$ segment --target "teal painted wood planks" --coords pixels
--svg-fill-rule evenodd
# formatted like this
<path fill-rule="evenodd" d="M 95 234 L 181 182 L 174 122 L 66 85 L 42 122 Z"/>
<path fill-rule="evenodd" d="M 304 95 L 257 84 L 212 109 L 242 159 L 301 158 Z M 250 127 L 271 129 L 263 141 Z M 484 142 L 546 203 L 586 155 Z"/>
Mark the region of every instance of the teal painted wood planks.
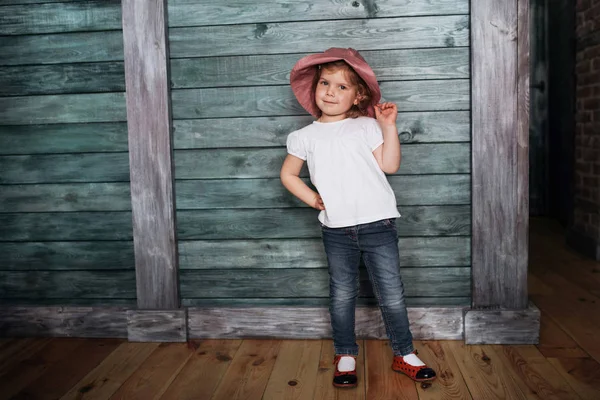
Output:
<path fill-rule="evenodd" d="M 244 269 L 248 268 L 261 269 L 286 268 L 325 268 L 327 264 L 321 238 L 309 239 L 207 240 L 179 240 L 180 266 L 182 270 L 191 269 Z M 463 266 L 468 266 L 470 262 L 470 237 L 400 237 L 398 242 L 399 246 L 400 263 L 402 267 Z"/>
<path fill-rule="evenodd" d="M 314 120 L 313 116 L 299 116 L 261 117 L 235 118 L 218 118 L 174 120 L 174 148 L 179 149 L 210 148 L 261 147 L 274 147 L 285 146 L 288 134 L 309 124 Z M 466 142 L 470 141 L 470 116 L 468 111 L 435 111 L 431 112 L 404 112 L 399 114 L 397 125 L 401 143 Z"/>
<path fill-rule="evenodd" d="M 259 23 L 266 21 L 302 21 L 355 19 L 364 18 L 387 18 L 401 16 L 409 16 L 455 14 L 469 14 L 469 0 L 431 0 L 424 2 L 418 2 L 406 0 L 379 0 L 375 2 L 326 2 L 314 0 L 272 0 L 262 1 L 257 9 L 256 1 L 248 0 L 229 2 L 216 2 L 209 0 L 169 0 L 168 4 L 169 22 L 170 27 L 227 24 Z"/>
<path fill-rule="evenodd" d="M 316 218 L 318 213 L 315 209 L 298 208 L 296 209 L 263 209 L 236 210 L 230 209 L 181 211 L 177 211 L 178 229 L 178 236 L 180 240 L 191 239 L 254 239 L 277 238 L 310 238 L 321 237 L 320 228 Z M 397 222 L 399 236 L 427 236 L 470 235 L 470 206 L 466 205 L 459 206 L 406 206 L 401 208 L 402 217 Z"/>
<path fill-rule="evenodd" d="M 198 270 L 181 272 L 181 294 L 183 298 L 235 298 L 252 297 L 271 298 L 317 297 L 325 298 L 329 296 L 329 276 L 326 268 L 319 269 L 278 269 L 242 270 L 238 269 L 228 270 Z M 426 297 L 458 297 L 470 295 L 470 268 L 460 267 L 447 267 L 443 268 L 403 268 L 402 273 L 405 289 L 405 293 L 407 297 L 421 296 Z M 360 269 L 360 288 L 359 297 L 373 297 L 373 292 L 365 269 Z"/>
<path fill-rule="evenodd" d="M 454 47 L 469 46 L 469 18 L 465 15 L 402 17 L 394 18 L 273 23 L 267 23 L 178 28 L 169 29 L 170 53 L 172 58 L 262 54 L 278 54 L 291 52 L 304 53 L 323 51 L 327 47 L 351 47 L 361 50 L 385 50 L 409 48 Z"/>
<path fill-rule="evenodd" d="M 4 186 L 0 194 L 0 209 L 12 212 L 51 212 L 98 211 L 131 211 L 130 187 L 128 182 L 105 182 L 89 183 L 80 183 L 16 184 Z M 291 208 L 308 206 L 295 198 L 283 187 L 278 178 L 269 179 L 234 179 L 184 180 L 176 182 L 176 201 L 179 210 L 231 208 Z M 451 205 L 470 204 L 470 176 L 465 173 L 455 175 L 410 175 L 394 176 L 389 178 L 399 205 Z"/>

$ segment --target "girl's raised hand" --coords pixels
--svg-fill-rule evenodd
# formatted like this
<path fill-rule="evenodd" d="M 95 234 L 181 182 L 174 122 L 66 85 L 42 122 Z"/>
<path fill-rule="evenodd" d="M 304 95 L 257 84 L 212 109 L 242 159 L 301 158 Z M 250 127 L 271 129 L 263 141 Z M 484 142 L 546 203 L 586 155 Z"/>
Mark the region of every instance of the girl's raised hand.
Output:
<path fill-rule="evenodd" d="M 380 124 L 385 125 L 395 125 L 397 116 L 397 107 L 394 103 L 388 102 L 384 103 L 381 103 L 374 106 L 376 118 Z"/>

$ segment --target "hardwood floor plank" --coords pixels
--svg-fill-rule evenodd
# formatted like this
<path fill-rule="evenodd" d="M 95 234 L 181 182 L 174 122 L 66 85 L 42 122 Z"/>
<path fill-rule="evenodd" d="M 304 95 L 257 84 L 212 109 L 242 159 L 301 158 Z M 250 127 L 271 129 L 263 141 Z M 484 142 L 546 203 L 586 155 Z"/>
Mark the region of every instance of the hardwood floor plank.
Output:
<path fill-rule="evenodd" d="M 19 351 L 30 343 L 36 339 L 33 338 L 2 338 L 0 342 L 0 363 L 4 362 L 5 360 L 10 359 L 12 355 Z"/>
<path fill-rule="evenodd" d="M 600 342 L 597 337 L 600 330 L 600 298 L 593 295 L 584 289 L 572 283 L 557 273 L 548 270 L 540 273 L 533 273 L 542 281 L 553 288 L 559 295 L 534 295 L 530 296 L 532 300 L 541 311 L 546 313 L 555 323 L 571 336 L 580 347 L 597 361 L 600 361 Z M 578 270 L 574 265 L 571 274 L 576 274 Z"/>
<path fill-rule="evenodd" d="M 93 370 L 84 377 L 63 396 L 62 395 L 61 400 L 93 400 L 100 399 L 104 400 L 108 398 L 117 391 L 120 387 L 140 366 L 159 345 L 156 343 L 131 343 L 127 342 L 122 344 L 107 357 Z"/>
<path fill-rule="evenodd" d="M 23 360 L 30 357 L 49 343 L 53 338 L 22 338 L 6 343 L 0 351 L 0 375 L 4 374 L 6 371 L 11 369 Z"/>
<path fill-rule="evenodd" d="M 332 384 L 333 376 L 335 369 L 333 362 L 335 354 L 332 340 L 323 340 L 318 370 L 315 395 L 314 400 L 365 400 L 365 392 L 366 382 L 364 357 L 365 349 L 363 340 L 356 341 L 360 347 L 360 351 L 357 360 L 357 371 L 358 385 L 356 388 L 346 389 L 335 388 Z"/>
<path fill-rule="evenodd" d="M 600 296 L 600 263 L 585 256 L 565 245 L 565 230 L 557 221 L 549 219 L 532 219 L 531 230 L 531 250 L 530 252 L 533 256 L 531 266 L 531 270 L 536 273 L 542 271 L 551 270 L 572 283 L 588 291 L 596 296 Z M 577 273 L 573 273 L 573 268 L 577 268 Z"/>
<path fill-rule="evenodd" d="M 393 357 L 393 353 L 387 341 L 379 340 L 365 340 L 365 373 L 367 382 L 366 395 L 367 399 L 372 400 L 417 400 L 418 396 L 415 384 L 409 377 L 402 374 L 394 372 L 391 368 Z"/>
<path fill-rule="evenodd" d="M 554 294 L 554 290 L 549 286 L 545 284 L 538 278 L 534 275 L 530 273 L 528 276 L 528 291 L 529 295 L 550 295 Z"/>
<path fill-rule="evenodd" d="M 217 400 L 225 399 L 230 400 L 250 400 L 261 399 L 278 354 L 281 342 L 278 340 L 244 340 L 229 367 L 212 397 L 212 399 Z"/>
<path fill-rule="evenodd" d="M 54 400 L 66 393 L 78 382 L 101 362 L 114 350 L 123 343 L 123 339 L 85 339 L 85 341 L 73 351 L 57 363 L 15 396 L 12 400 Z"/>
<path fill-rule="evenodd" d="M 536 346 L 541 353 L 546 357 L 561 358 L 585 358 L 589 356 L 574 340 L 551 319 L 545 312 L 541 312 L 540 327 L 540 343 Z"/>
<path fill-rule="evenodd" d="M 54 338 L 46 345 L 27 358 L 15 365 L 0 376 L 0 395 L 2 399 L 9 399 L 26 387 L 30 383 L 35 380 L 61 360 L 77 347 L 83 343 L 83 339 L 76 339 Z"/>
<path fill-rule="evenodd" d="M 507 399 L 514 400 L 527 398 L 513 382 L 501 360 L 497 357 L 492 348 L 488 346 L 471 345 L 467 347 L 462 341 L 448 341 L 442 343 L 442 348 L 447 351 L 451 351 L 455 358 L 473 399 Z"/>
<path fill-rule="evenodd" d="M 519 386 L 522 392 L 532 399 L 557 400 L 567 400 L 578 399 L 579 397 L 573 390 L 566 381 L 533 345 L 515 346 L 490 346 L 505 364 L 506 369 L 512 376 L 514 380 Z"/>
<path fill-rule="evenodd" d="M 263 396 L 263 400 L 286 400 L 290 399 L 301 400 L 314 400 L 318 369 L 322 345 L 322 341 L 318 340 L 285 340 L 281 344 L 275 364 Z"/>
<path fill-rule="evenodd" d="M 194 350 L 189 348 L 188 343 L 162 343 L 127 380 L 111 398 L 115 400 L 132 400 L 136 399 L 143 400 L 159 399 L 173 381 L 184 366 L 189 358 L 194 354 Z"/>
<path fill-rule="evenodd" d="M 419 354 L 419 356 L 425 363 L 436 371 L 437 377 L 435 381 L 430 385 L 421 385 L 417 384 L 417 390 L 419 394 L 419 400 L 455 399 L 460 400 L 468 400 L 472 399 L 457 363 L 452 353 L 444 350 L 440 341 L 426 341 L 415 344 Z"/>
<path fill-rule="evenodd" d="M 174 399 L 181 400 L 207 400 L 211 398 L 215 390 L 231 363 L 243 340 L 208 340 L 198 341 L 194 340 L 187 343 L 196 349 L 194 353 L 183 367 L 175 379 L 162 396 L 161 399 L 166 400 Z"/>
<path fill-rule="evenodd" d="M 548 358 L 548 362 L 562 375 L 577 394 L 584 400 L 595 400 L 600 399 L 600 364 L 591 357 L 589 358 Z"/>

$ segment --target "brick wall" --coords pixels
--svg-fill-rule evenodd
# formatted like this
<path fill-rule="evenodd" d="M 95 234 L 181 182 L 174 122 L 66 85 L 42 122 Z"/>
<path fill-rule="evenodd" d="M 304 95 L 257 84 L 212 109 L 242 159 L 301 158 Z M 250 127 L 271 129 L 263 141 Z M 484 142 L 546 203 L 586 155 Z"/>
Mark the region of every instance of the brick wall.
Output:
<path fill-rule="evenodd" d="M 573 225 L 571 229 L 571 243 L 593 257 L 600 259 L 600 0 L 577 0 L 576 19 L 576 38 L 577 42 L 576 61 L 576 111 L 574 205 Z"/>

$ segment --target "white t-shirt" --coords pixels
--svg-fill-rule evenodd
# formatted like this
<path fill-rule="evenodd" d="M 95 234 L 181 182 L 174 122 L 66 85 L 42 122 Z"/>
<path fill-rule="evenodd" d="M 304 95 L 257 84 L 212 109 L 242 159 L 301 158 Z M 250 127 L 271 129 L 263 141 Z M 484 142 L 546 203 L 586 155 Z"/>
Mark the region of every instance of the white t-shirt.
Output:
<path fill-rule="evenodd" d="M 383 135 L 377 120 L 367 117 L 360 117 L 355 119 L 349 118 L 340 121 L 327 123 L 314 122 L 310 125 L 289 134 L 287 141 L 287 152 L 307 162 L 311 181 L 317 189 L 323 200 L 326 209 L 319 214 L 318 220 L 327 227 L 335 228 L 352 226 L 400 216 L 397 207 L 395 195 L 384 173 L 380 168 L 372 152 L 383 143 Z"/>

